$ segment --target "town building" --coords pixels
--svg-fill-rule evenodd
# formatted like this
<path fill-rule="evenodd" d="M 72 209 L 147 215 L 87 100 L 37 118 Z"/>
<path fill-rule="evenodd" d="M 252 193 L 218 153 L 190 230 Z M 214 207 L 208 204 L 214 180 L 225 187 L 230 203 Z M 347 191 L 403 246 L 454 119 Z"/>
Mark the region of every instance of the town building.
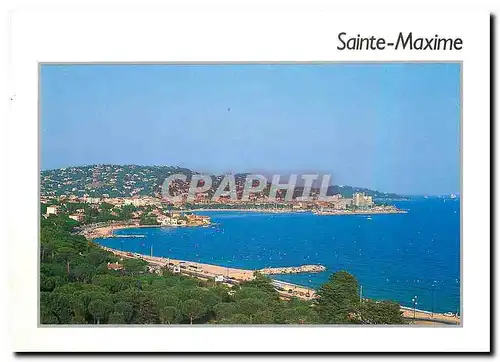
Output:
<path fill-rule="evenodd" d="M 199 215 L 193 214 L 189 214 L 187 215 L 186 216 L 187 220 L 187 224 L 192 225 L 209 225 L 210 223 L 210 217 L 206 216 Z"/>
<path fill-rule="evenodd" d="M 366 196 L 365 193 L 361 193 L 357 192 L 353 194 L 353 203 L 355 206 L 362 207 L 366 207 L 373 206 L 374 203 L 372 199 L 372 196 Z"/>
<path fill-rule="evenodd" d="M 91 204 L 99 204 L 101 202 L 100 198 L 96 197 L 87 197 L 86 199 L 85 197 L 85 202 Z"/>
<path fill-rule="evenodd" d="M 108 262 L 107 264 L 107 268 L 110 270 L 119 270 L 123 269 L 123 266 L 117 262 L 113 263 Z"/>
<path fill-rule="evenodd" d="M 73 214 L 68 216 L 69 218 L 74 220 L 78 222 L 80 222 L 84 220 L 84 215 L 82 214 Z"/>
<path fill-rule="evenodd" d="M 48 206 L 46 211 L 46 215 L 57 215 L 59 212 L 59 206 L 55 205 L 51 206 Z"/>
<path fill-rule="evenodd" d="M 348 207 L 353 204 L 353 199 L 351 198 L 341 198 L 332 202 L 331 203 L 333 209 L 342 210 L 346 209 Z"/>
<path fill-rule="evenodd" d="M 161 215 L 157 217 L 157 222 L 161 224 L 160 225 L 164 226 L 169 225 L 171 225 L 172 219 L 171 217 L 163 215 Z"/>

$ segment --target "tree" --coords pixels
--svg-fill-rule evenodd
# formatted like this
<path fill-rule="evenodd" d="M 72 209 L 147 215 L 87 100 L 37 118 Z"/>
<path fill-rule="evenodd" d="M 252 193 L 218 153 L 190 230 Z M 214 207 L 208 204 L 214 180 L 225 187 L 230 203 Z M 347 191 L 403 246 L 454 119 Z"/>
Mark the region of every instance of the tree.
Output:
<path fill-rule="evenodd" d="M 148 293 L 142 292 L 137 310 L 138 310 L 138 315 L 139 323 L 144 324 L 152 324 L 157 323 L 158 319 L 152 296 Z"/>
<path fill-rule="evenodd" d="M 160 321 L 164 324 L 168 324 L 177 323 L 181 321 L 182 316 L 180 312 L 177 308 L 173 306 L 165 305 L 159 309 L 159 313 Z"/>
<path fill-rule="evenodd" d="M 115 313 L 121 314 L 123 316 L 125 323 L 129 323 L 132 318 L 133 314 L 133 308 L 131 304 L 124 301 L 119 301 L 121 302 L 116 303 L 114 309 Z"/>
<path fill-rule="evenodd" d="M 57 320 L 57 324 L 68 324 L 72 317 L 71 309 L 70 300 L 68 296 L 61 293 L 52 292 L 44 295 L 46 296 L 42 302 L 40 303 L 45 306 L 46 314 L 51 313 Z"/>
<path fill-rule="evenodd" d="M 267 302 L 265 303 L 274 304 L 279 300 L 276 296 L 278 295 L 276 292 L 270 293 L 263 290 L 259 288 L 253 287 L 244 286 L 239 289 L 234 295 L 234 300 L 249 299 L 247 298 L 263 300 Z"/>
<path fill-rule="evenodd" d="M 253 280 L 247 281 L 241 284 L 242 288 L 255 288 L 268 293 L 275 296 L 277 298 L 279 297 L 277 292 L 272 284 L 272 280 L 268 277 L 258 272 L 255 272 L 254 275 L 255 278 Z"/>
<path fill-rule="evenodd" d="M 40 280 L 40 291 L 50 292 L 54 290 L 55 286 L 55 282 L 53 278 L 54 277 L 47 276 L 44 274 L 42 274 Z"/>
<path fill-rule="evenodd" d="M 73 316 L 70 322 L 70 324 L 87 324 L 87 322 L 84 317 L 83 317 L 79 315 L 74 315 L 76 316 Z"/>
<path fill-rule="evenodd" d="M 96 272 L 96 268 L 92 265 L 88 263 L 82 263 L 84 264 L 77 265 L 72 271 L 71 276 L 78 281 L 85 283 L 89 282 L 91 281 L 93 276 Z"/>
<path fill-rule="evenodd" d="M 213 309 L 216 317 L 219 320 L 226 319 L 233 315 L 237 313 L 237 308 L 235 303 L 231 303 L 223 302 L 215 305 Z"/>
<path fill-rule="evenodd" d="M 110 314 L 108 320 L 108 324 L 124 324 L 125 322 L 125 320 L 123 314 L 117 313 L 115 312 Z"/>
<path fill-rule="evenodd" d="M 99 249 L 96 247 L 97 248 L 93 248 L 87 253 L 86 258 L 89 263 L 97 267 L 106 262 L 109 261 L 110 256 L 109 253 Z"/>
<path fill-rule="evenodd" d="M 81 293 L 77 292 L 75 292 L 71 295 L 70 300 L 71 310 L 74 316 L 73 318 L 77 317 L 81 317 L 81 319 L 86 320 L 87 316 L 87 307 L 86 307 L 82 297 L 81 298 Z"/>
<path fill-rule="evenodd" d="M 177 307 L 179 304 L 179 300 L 174 294 L 166 292 L 155 291 L 154 300 L 156 310 L 162 324 L 178 323 L 181 319 L 182 315 Z"/>
<path fill-rule="evenodd" d="M 96 275 L 93 280 L 94 284 L 101 286 L 111 293 L 116 293 L 120 291 L 129 288 L 130 280 L 126 277 L 117 276 L 104 274 L 105 275 Z"/>
<path fill-rule="evenodd" d="M 147 262 L 144 261 L 140 259 L 124 259 L 123 264 L 123 266 L 125 270 L 128 274 L 134 275 L 138 274 L 143 273 L 146 271 L 147 267 Z"/>
<path fill-rule="evenodd" d="M 59 324 L 59 321 L 55 315 L 50 312 L 50 310 L 48 310 L 42 306 L 41 305 L 40 318 L 41 324 Z"/>
<path fill-rule="evenodd" d="M 70 261 L 71 259 L 75 254 L 76 253 L 74 249 L 67 247 L 66 248 L 65 246 L 58 249 L 57 248 L 57 253 L 60 258 L 66 263 L 67 271 L 68 275 L 70 272 Z"/>
<path fill-rule="evenodd" d="M 207 311 L 213 311 L 214 306 L 223 300 L 222 299 L 217 293 L 216 293 L 211 289 L 207 289 L 209 290 L 202 290 L 201 295 L 199 299 L 205 307 L 206 307 Z"/>
<path fill-rule="evenodd" d="M 287 324 L 302 324 L 302 316 L 300 312 L 295 308 L 287 308 L 280 310 L 278 313 L 277 318 L 280 323 Z"/>
<path fill-rule="evenodd" d="M 255 313 L 255 315 L 252 320 L 252 323 L 257 324 L 273 324 L 274 322 L 274 315 L 272 311 L 268 310 L 263 310 Z"/>
<path fill-rule="evenodd" d="M 231 316 L 222 320 L 221 321 L 222 324 L 250 324 L 251 322 L 250 318 L 247 315 L 239 313 Z"/>
<path fill-rule="evenodd" d="M 107 210 L 108 211 L 114 208 L 114 205 L 109 203 L 103 202 L 100 206 L 103 210 Z"/>
<path fill-rule="evenodd" d="M 257 312 L 264 310 L 266 306 L 262 300 L 248 298 L 246 299 L 239 300 L 236 304 L 237 304 L 237 310 L 241 313 L 247 315 L 249 318 L 251 323 L 253 318 Z"/>
<path fill-rule="evenodd" d="M 357 312 L 359 303 L 358 284 L 356 279 L 352 275 L 345 271 L 340 271 L 331 275 L 327 283 L 323 284 L 317 292 L 318 296 L 316 303 L 318 312 L 321 318 L 324 323 L 333 323 L 338 324 L 355 323 L 353 317 Z"/>
<path fill-rule="evenodd" d="M 193 325 L 193 320 L 201 318 L 204 314 L 205 313 L 205 309 L 202 303 L 199 301 L 195 299 L 189 299 L 185 301 L 184 301 L 182 305 L 182 313 L 185 317 L 189 319 L 191 325 L 192 323 Z"/>
<path fill-rule="evenodd" d="M 403 314 L 398 303 L 387 301 L 383 301 L 365 300 L 360 304 L 359 313 L 359 318 L 363 324 L 404 324 Z"/>
<path fill-rule="evenodd" d="M 88 306 L 88 310 L 91 315 L 92 315 L 97 324 L 100 324 L 100 321 L 104 319 L 106 315 L 106 308 L 105 304 L 101 299 L 97 299 L 90 302 Z"/>

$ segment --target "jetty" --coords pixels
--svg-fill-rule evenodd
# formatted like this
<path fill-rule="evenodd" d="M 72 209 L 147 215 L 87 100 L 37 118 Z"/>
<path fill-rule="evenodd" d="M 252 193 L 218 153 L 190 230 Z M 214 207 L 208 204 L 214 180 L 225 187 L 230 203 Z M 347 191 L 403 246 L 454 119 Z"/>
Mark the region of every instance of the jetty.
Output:
<path fill-rule="evenodd" d="M 257 272 L 266 275 L 295 274 L 300 273 L 317 273 L 325 271 L 326 267 L 322 265 L 305 265 L 294 267 L 286 267 L 266 268 L 255 270 L 250 270 L 234 268 L 196 262 L 179 260 L 163 257 L 151 256 L 121 251 L 100 245 L 101 248 L 108 251 L 121 258 L 134 258 L 143 260 L 158 267 L 165 267 L 169 268 L 180 267 L 181 274 L 196 274 L 196 276 L 202 275 L 207 278 L 213 278 L 220 275 L 238 282 L 250 280 L 254 279 L 254 273 Z"/>
<path fill-rule="evenodd" d="M 322 265 L 303 265 L 296 267 L 284 267 L 264 268 L 257 271 L 260 273 L 266 275 L 292 274 L 305 273 L 318 273 L 326 271 L 326 267 Z"/>
<path fill-rule="evenodd" d="M 109 238 L 143 238 L 147 236 L 140 234 L 134 235 L 136 234 L 130 234 L 124 235 L 116 234 L 112 234 L 106 237 Z"/>
<path fill-rule="evenodd" d="M 331 215 L 329 216 L 336 215 L 365 215 L 388 214 L 405 214 L 409 212 L 407 210 L 399 209 L 388 209 L 378 210 L 374 209 L 362 210 L 338 210 L 324 209 L 322 210 L 312 211 L 316 215 Z"/>

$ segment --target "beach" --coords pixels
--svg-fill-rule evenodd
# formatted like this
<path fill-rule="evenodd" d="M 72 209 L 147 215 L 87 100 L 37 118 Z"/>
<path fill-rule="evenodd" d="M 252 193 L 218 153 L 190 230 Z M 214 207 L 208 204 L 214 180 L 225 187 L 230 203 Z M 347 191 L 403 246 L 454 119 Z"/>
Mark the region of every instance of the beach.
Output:
<path fill-rule="evenodd" d="M 110 252 L 121 258 L 139 258 L 158 268 L 168 267 L 171 271 L 176 267 L 180 267 L 179 273 L 205 280 L 212 280 L 217 276 L 224 276 L 226 280 L 225 284 L 229 286 L 254 279 L 254 271 L 242 269 L 232 268 L 215 265 L 182 260 L 160 257 L 156 257 L 121 251 L 101 246 L 101 248 Z M 414 310 L 412 308 L 401 306 L 401 310 L 404 318 L 411 323 L 418 324 L 456 325 L 460 324 L 460 318 L 455 315 L 449 317 L 443 313 L 433 313 L 428 311 Z M 316 297 L 316 290 L 302 286 L 278 280 L 273 280 L 273 283 L 282 299 L 287 299 L 294 297 L 306 300 L 314 300 Z"/>
<path fill-rule="evenodd" d="M 88 239 L 104 238 L 113 236 L 114 231 L 121 229 L 134 228 L 139 228 L 143 227 L 145 228 L 160 227 L 157 225 L 139 225 L 138 223 L 114 222 L 115 223 L 103 224 L 97 224 L 84 226 L 79 232 L 79 234 L 84 236 Z"/>
<path fill-rule="evenodd" d="M 223 264 L 227 264 L 225 261 L 239 248 L 244 247 L 244 244 L 228 244 L 228 238 L 237 238 L 234 240 L 242 240 L 246 241 L 246 232 L 241 230 L 241 219 L 237 218 L 224 219 L 225 228 L 221 231 L 220 229 L 208 229 L 213 231 L 206 231 L 201 228 L 188 228 L 185 230 L 193 230 L 188 233 L 193 238 L 191 242 L 186 243 L 186 239 L 178 239 L 177 233 L 161 233 L 153 232 L 156 238 L 161 237 L 163 241 L 167 237 L 169 247 L 176 246 L 177 259 L 161 258 L 152 258 L 148 256 L 144 256 L 145 260 L 157 266 L 165 265 L 167 261 L 177 266 L 183 263 L 186 267 L 181 273 L 203 279 L 212 279 L 218 275 L 223 275 L 231 281 L 236 284 L 243 281 L 252 279 L 254 271 L 268 263 L 265 262 L 249 264 L 250 268 L 243 269 L 235 268 L 230 268 L 218 265 L 219 263 Z M 316 285 L 312 285 L 307 287 L 302 287 L 302 282 L 307 283 L 313 280 L 324 279 L 323 273 L 317 273 L 317 279 L 314 275 L 301 277 L 298 273 L 296 278 L 291 275 L 284 275 L 281 277 L 278 275 L 271 275 L 275 278 L 282 279 L 281 284 L 280 296 L 284 298 L 295 296 L 299 298 L 308 299 L 315 294 Z M 287 220 L 278 220 L 265 218 L 259 219 L 252 219 L 252 223 L 258 223 L 258 227 L 265 231 L 269 230 L 267 225 L 272 226 L 279 222 L 280 226 L 276 228 L 276 233 L 272 234 L 276 237 L 281 237 L 284 235 L 293 233 L 294 238 L 301 234 L 297 234 L 300 230 L 305 231 L 310 223 L 309 218 L 314 216 L 308 216 L 304 215 L 304 217 L 289 219 L 294 221 L 290 224 Z M 434 313 L 417 310 L 415 314 L 415 323 L 420 324 L 426 321 L 440 321 L 440 323 L 453 324 L 459 323 L 460 318 L 445 316 L 443 312 L 456 310 L 453 306 L 448 308 L 440 308 L 439 313 Z M 127 223 L 115 223 L 111 225 L 101 225 L 101 227 L 90 227 L 86 235 L 98 238 L 112 236 L 114 231 L 123 228 L 138 227 L 140 226 Z M 205 263 L 195 262 L 191 262 L 197 255 L 191 254 L 194 246 L 197 254 L 201 251 L 198 248 L 209 247 L 210 250 L 202 250 L 209 255 L 224 255 L 224 258 L 211 257 L 215 261 L 204 260 Z M 197 237 L 203 237 L 208 232 L 211 240 L 220 241 L 220 247 L 229 248 L 232 250 L 222 249 L 216 254 L 212 250 L 215 244 L 209 243 L 198 244 Z M 346 248 L 351 246 L 356 248 L 355 240 L 359 241 L 364 234 L 358 235 L 354 233 L 351 241 L 344 239 L 339 239 L 340 241 L 336 241 L 334 245 L 345 245 Z M 323 223 L 328 236 L 333 225 L 333 230 L 338 230 L 335 226 L 335 218 L 318 218 L 325 221 Z M 300 255 L 312 255 L 316 251 L 321 253 L 329 250 L 324 249 L 318 250 L 316 244 L 311 244 L 310 250 L 301 248 Z M 379 252 L 381 247 L 392 251 L 394 247 L 386 241 L 376 244 L 365 244 L 364 248 L 374 245 L 378 249 L 372 252 Z M 368 254 L 363 254 L 367 256 L 361 259 L 367 262 L 368 260 L 374 265 L 384 266 L 387 259 L 374 259 Z M 111 238 L 103 244 L 117 251 L 121 249 L 119 241 L 113 242 Z M 402 310 L 406 319 L 410 322 L 413 322 L 413 309 L 403 307 Z M 381 230 L 373 228 L 375 224 L 364 221 L 367 225 L 362 227 L 371 227 L 370 238 L 374 238 L 381 241 L 380 236 L 374 235 L 373 230 Z M 159 252 L 161 245 L 156 241 L 150 241 L 155 243 L 155 250 L 161 255 L 170 255 L 169 250 L 166 248 Z M 363 285 L 370 289 L 374 290 L 381 284 L 376 284 L 377 280 L 372 284 L 365 281 Z M 145 255 L 149 250 L 145 251 L 146 247 L 136 246 L 134 251 Z M 366 225 L 358 218 L 353 218 L 351 223 L 354 225 Z M 300 265 L 300 260 L 308 260 L 300 256 L 297 258 L 288 258 L 292 262 L 288 264 L 293 265 L 295 259 Z M 424 309 L 430 310 L 432 303 L 419 303 Z M 425 302 L 425 296 L 422 292 L 418 294 L 420 302 L 421 298 Z M 397 275 L 393 273 L 390 283 L 396 281 Z M 129 243 L 134 243 L 139 246 L 142 241 L 134 242 L 132 238 Z M 395 300 L 404 301 L 406 297 L 401 298 L 396 296 Z M 431 240 L 435 235 L 430 235 L 424 240 Z M 291 229 L 282 228 L 281 225 L 288 226 L 292 225 Z M 286 250 L 287 254 L 293 253 L 287 244 L 288 249 Z M 405 266 L 404 272 L 408 272 L 408 262 Z M 265 244 L 262 246 L 275 245 L 284 245 L 282 244 Z M 382 299 L 394 300 L 390 297 L 382 297 Z M 193 268 L 187 269 L 187 265 L 193 265 Z M 438 206 L 447 206 L 447 204 L 440 203 Z M 405 243 L 406 247 L 411 247 L 411 244 Z M 151 231 L 145 232 L 149 237 Z M 130 246 L 124 249 L 131 251 Z M 418 235 L 416 230 L 415 232 L 421 239 L 423 235 Z M 409 215 L 418 215 L 413 212 Z M 155 228 L 155 229 L 159 231 L 162 228 Z M 234 230 L 240 230 L 236 234 Z M 344 249 L 347 253 L 350 249 Z M 139 255 L 136 252 L 131 255 Z M 358 230 L 356 229 L 350 228 L 350 230 Z M 423 244 L 413 244 L 418 246 Z M 288 288 L 289 284 L 293 288 Z M 184 235 L 183 231 L 180 235 Z M 407 287 L 408 291 L 411 287 Z M 292 289 L 292 293 L 288 292 Z M 272 254 L 275 255 L 279 256 L 279 254 Z M 386 282 L 389 283 L 389 278 Z M 309 297 L 306 296 L 309 292 Z M 134 250 L 132 247 L 132 253 Z M 318 260 L 322 259 L 314 258 Z M 381 287 L 385 287 L 383 284 Z M 429 297 L 431 296 L 429 291 Z M 214 239 L 216 237 L 219 239 Z"/>

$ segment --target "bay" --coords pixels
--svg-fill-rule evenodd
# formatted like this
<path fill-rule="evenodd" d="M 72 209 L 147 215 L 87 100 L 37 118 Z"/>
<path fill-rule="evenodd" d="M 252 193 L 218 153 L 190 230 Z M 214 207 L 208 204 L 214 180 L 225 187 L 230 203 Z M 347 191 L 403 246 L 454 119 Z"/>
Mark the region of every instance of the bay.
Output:
<path fill-rule="evenodd" d="M 413 307 L 412 298 L 417 297 L 417 309 L 440 312 L 456 312 L 460 307 L 460 199 L 420 198 L 407 201 L 390 203 L 409 211 L 405 214 L 355 215 L 330 216 L 307 213 L 290 213 L 276 214 L 234 211 L 200 211 L 195 213 L 210 216 L 217 225 L 209 227 L 189 227 L 141 228 L 117 230 L 114 234 L 142 234 L 145 238 L 109 238 L 95 240 L 100 244 L 113 248 L 149 255 L 152 245 L 153 255 L 247 269 L 258 269 L 266 267 L 297 266 L 304 264 L 321 264 L 327 267 L 327 272 L 315 274 L 301 274 L 272 276 L 276 279 L 316 288 L 326 281 L 334 271 L 345 270 L 354 275 L 363 287 L 363 296 L 380 300 L 386 299 L 396 301 L 403 305 Z"/>

